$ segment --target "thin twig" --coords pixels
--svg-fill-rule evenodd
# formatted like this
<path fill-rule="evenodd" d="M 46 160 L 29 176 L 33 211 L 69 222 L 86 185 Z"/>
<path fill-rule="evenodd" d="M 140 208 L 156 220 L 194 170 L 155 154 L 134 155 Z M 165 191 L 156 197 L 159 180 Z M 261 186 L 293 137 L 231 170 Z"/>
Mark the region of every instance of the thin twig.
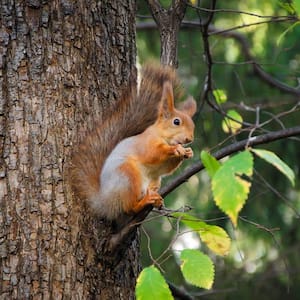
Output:
<path fill-rule="evenodd" d="M 279 198 L 294 212 L 298 219 L 299 217 L 300 219 L 300 214 L 297 210 L 290 202 L 286 197 L 285 197 L 276 189 L 262 176 L 254 169 L 256 176 L 258 176 L 262 183 L 271 191 Z"/>
<path fill-rule="evenodd" d="M 261 15 L 254 13 L 244 11 L 233 9 L 214 9 L 214 10 L 197 6 L 193 5 L 189 3 L 188 6 L 192 7 L 194 9 L 205 12 L 220 13 L 232 13 L 248 15 L 253 16 L 259 18 L 274 18 L 274 19 L 287 17 L 291 18 L 295 18 L 295 16 L 279 16 L 265 15 Z"/>
<path fill-rule="evenodd" d="M 242 217 L 240 215 L 239 219 L 243 220 L 243 221 L 252 225 L 260 229 L 262 229 L 270 234 L 276 246 L 279 250 L 279 253 L 283 252 L 280 250 L 282 249 L 279 242 L 277 240 L 275 236 L 274 231 L 277 231 L 281 229 L 277 228 L 274 228 L 270 229 L 262 225 L 247 219 L 248 218 Z M 289 269 L 288 265 L 287 260 L 281 253 L 280 255 L 283 261 L 286 271 L 288 279 L 288 283 L 290 282 Z"/>
<path fill-rule="evenodd" d="M 272 19 L 263 21 L 249 23 L 243 24 L 229 28 L 221 30 L 217 30 L 210 33 L 210 35 L 216 35 L 228 33 L 232 31 L 235 31 L 239 29 L 243 29 L 249 27 L 254 26 L 271 23 L 280 22 L 292 22 L 299 21 L 299 20 L 292 18 L 285 17 L 285 18 Z"/>

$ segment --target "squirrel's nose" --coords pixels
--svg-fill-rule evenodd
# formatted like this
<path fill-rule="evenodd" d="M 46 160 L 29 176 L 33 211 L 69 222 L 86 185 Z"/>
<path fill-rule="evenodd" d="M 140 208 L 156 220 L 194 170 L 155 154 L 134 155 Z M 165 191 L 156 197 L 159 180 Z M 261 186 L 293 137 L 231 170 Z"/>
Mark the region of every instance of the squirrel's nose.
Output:
<path fill-rule="evenodd" d="M 193 136 L 189 136 L 191 137 L 186 137 L 185 140 L 185 144 L 191 143 L 193 140 Z"/>

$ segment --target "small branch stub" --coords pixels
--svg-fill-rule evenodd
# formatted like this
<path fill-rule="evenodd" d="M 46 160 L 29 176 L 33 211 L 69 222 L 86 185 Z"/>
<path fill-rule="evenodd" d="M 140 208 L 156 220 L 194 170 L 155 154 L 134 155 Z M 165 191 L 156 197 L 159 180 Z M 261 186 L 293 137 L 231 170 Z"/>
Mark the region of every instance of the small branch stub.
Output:
<path fill-rule="evenodd" d="M 178 35 L 181 23 L 185 14 L 186 9 L 187 5 L 187 1 L 181 0 L 173 1 L 172 5 L 168 9 L 164 9 L 157 0 L 148 0 L 148 5 L 152 15 L 158 27 L 160 35 L 161 45 L 161 64 L 171 66 L 176 68 L 178 64 L 177 49 L 178 39 Z"/>

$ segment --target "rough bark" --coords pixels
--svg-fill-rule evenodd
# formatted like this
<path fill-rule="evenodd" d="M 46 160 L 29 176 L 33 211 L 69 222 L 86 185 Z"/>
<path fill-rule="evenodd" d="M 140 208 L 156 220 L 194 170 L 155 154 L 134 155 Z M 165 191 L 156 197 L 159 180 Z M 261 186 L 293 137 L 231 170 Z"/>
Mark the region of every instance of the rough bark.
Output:
<path fill-rule="evenodd" d="M 110 232 L 109 224 L 91 217 L 84 203 L 75 202 L 68 180 L 68 165 L 71 151 L 80 138 L 95 121 L 105 117 L 117 105 L 119 90 L 125 86 L 135 61 L 135 1 L 104 0 L 100 1 L 48 1 L 31 0 L 27 1 L 6 1 L 1 3 L 0 56 L 0 241 L 0 299 L 133 299 L 135 281 L 139 268 L 138 254 L 139 243 L 135 233 L 121 252 L 111 258 L 102 246 Z"/>

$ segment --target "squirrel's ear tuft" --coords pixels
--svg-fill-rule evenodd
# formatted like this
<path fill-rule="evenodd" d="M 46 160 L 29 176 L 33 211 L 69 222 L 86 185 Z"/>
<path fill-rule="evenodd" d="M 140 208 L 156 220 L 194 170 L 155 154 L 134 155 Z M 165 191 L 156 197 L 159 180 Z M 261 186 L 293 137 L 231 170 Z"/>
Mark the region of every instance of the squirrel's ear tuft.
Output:
<path fill-rule="evenodd" d="M 170 81 L 166 81 L 165 83 L 164 81 L 163 87 L 161 103 L 160 110 L 160 115 L 168 118 L 171 112 L 172 113 L 174 110 L 174 102 L 173 87 Z"/>
<path fill-rule="evenodd" d="M 191 117 L 196 113 L 197 107 L 196 102 L 192 96 L 189 96 L 185 101 L 179 104 L 179 110 L 185 113 Z"/>

